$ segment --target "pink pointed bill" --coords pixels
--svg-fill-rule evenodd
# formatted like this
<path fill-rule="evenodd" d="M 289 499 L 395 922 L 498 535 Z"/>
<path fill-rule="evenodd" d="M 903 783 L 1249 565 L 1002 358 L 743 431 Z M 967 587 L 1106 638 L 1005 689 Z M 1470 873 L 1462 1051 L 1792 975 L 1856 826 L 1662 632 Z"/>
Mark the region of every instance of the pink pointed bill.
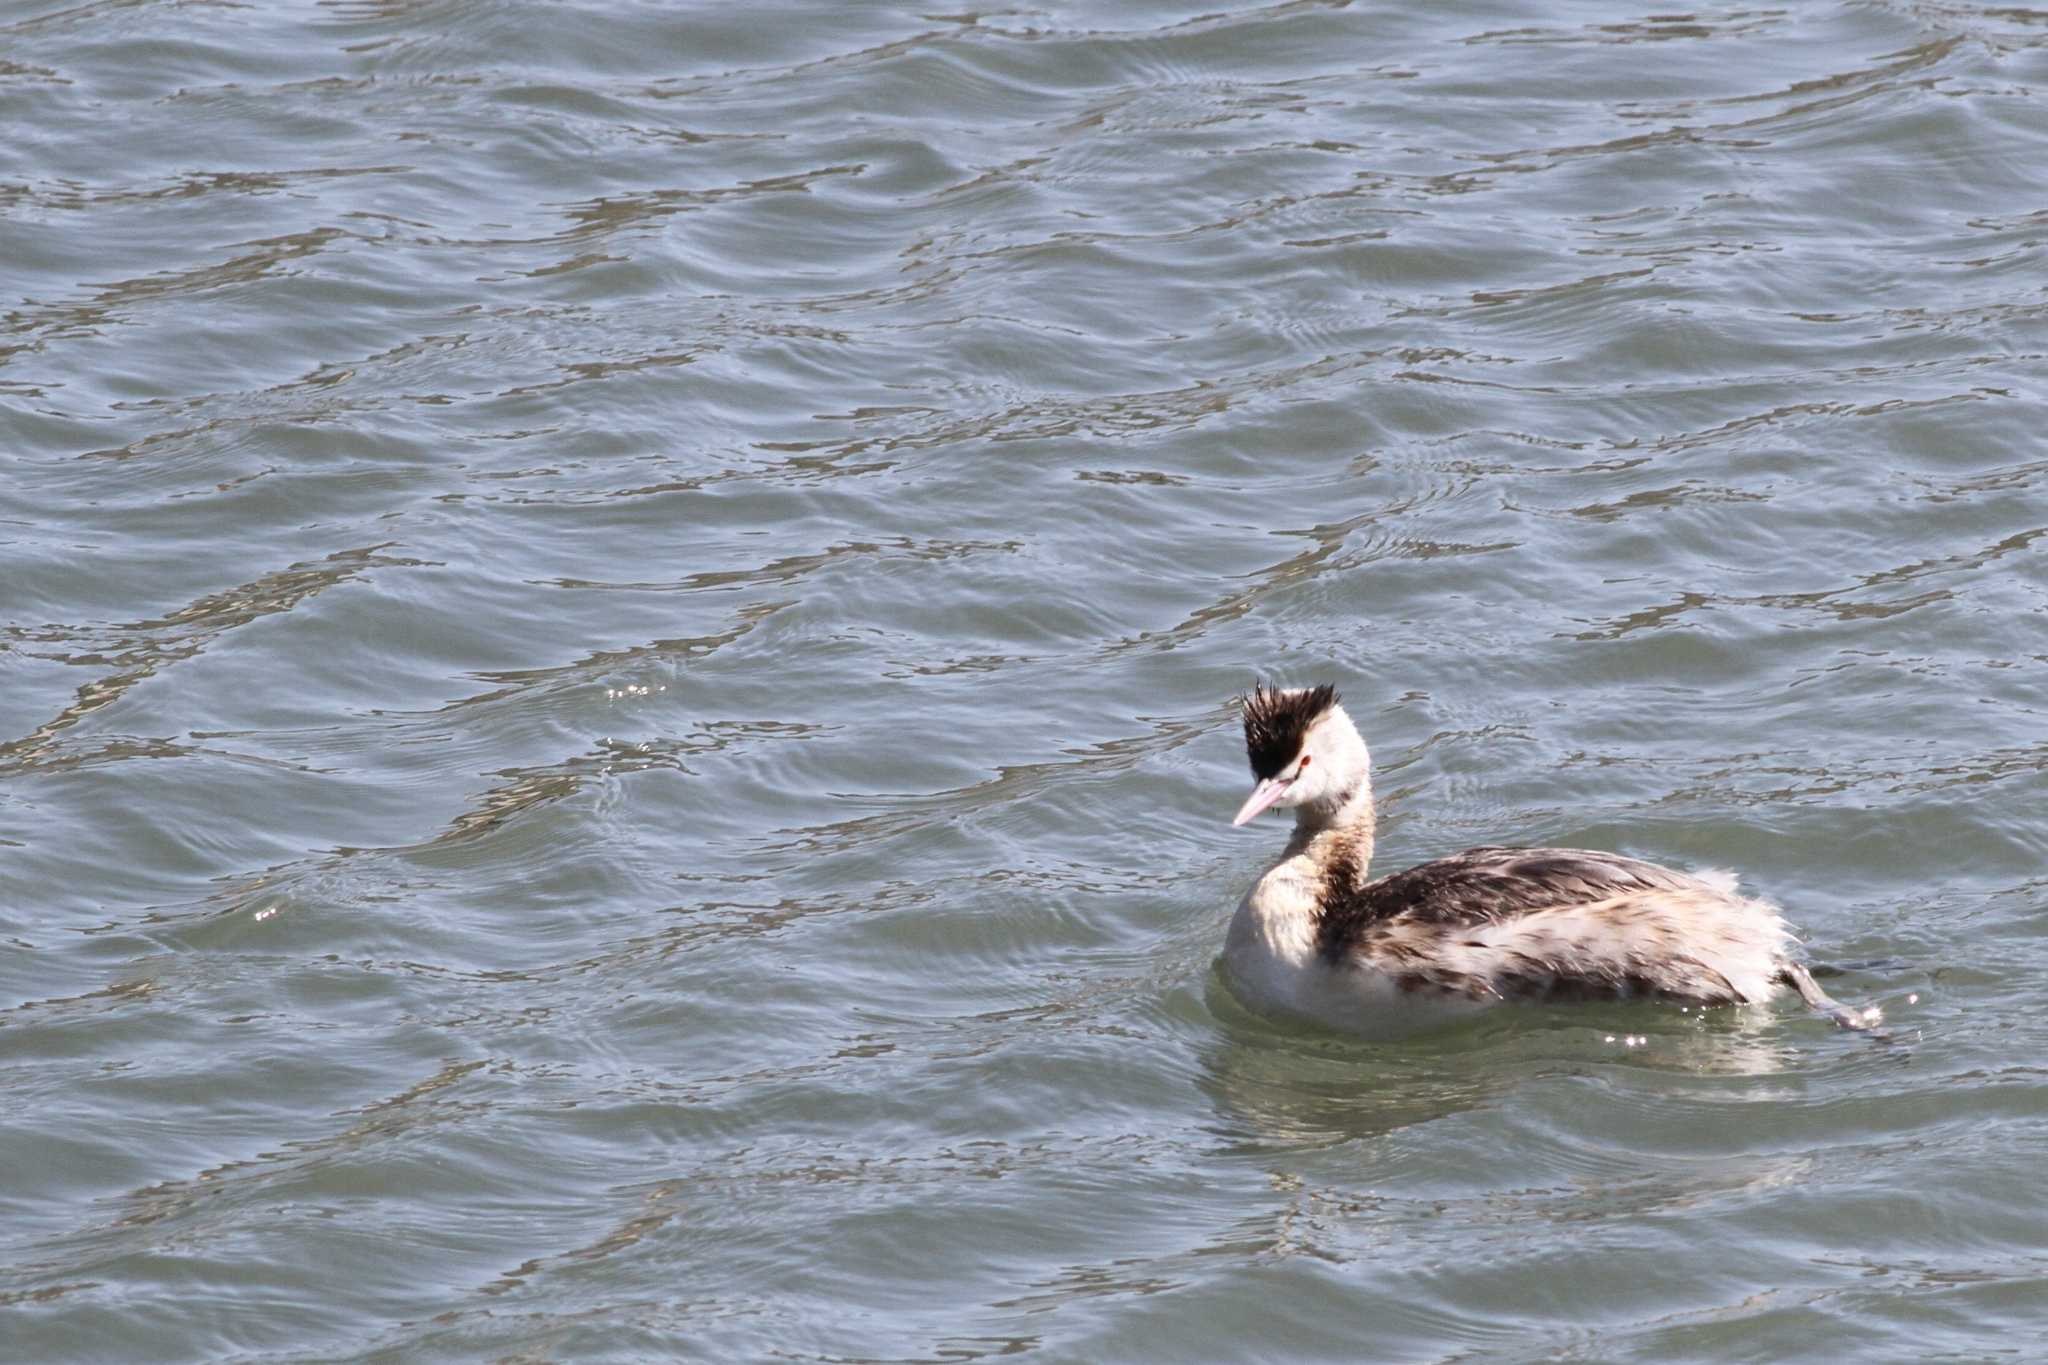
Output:
<path fill-rule="evenodd" d="M 1278 778 L 1268 778 L 1259 782 L 1232 821 L 1234 827 L 1243 825 L 1270 807 L 1283 796 L 1291 784 L 1291 779 L 1284 781 Z"/>

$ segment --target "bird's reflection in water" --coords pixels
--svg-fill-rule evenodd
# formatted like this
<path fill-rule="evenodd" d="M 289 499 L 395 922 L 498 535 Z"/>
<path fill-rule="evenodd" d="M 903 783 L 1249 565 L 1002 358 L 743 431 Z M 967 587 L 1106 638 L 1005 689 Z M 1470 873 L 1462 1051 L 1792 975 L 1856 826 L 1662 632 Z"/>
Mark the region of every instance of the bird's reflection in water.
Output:
<path fill-rule="evenodd" d="M 1372 1138 L 1506 1101 L 1518 1085 L 1542 1078 L 1595 1074 L 1615 1068 L 1693 1078 L 1752 1078 L 1738 1092 L 1742 1100 L 1783 1100 L 1795 1091 L 1768 1078 L 1792 1076 L 1801 1059 L 1784 1022 L 1768 1008 L 1728 1007 L 1697 1010 L 1657 1004 L 1518 1006 L 1452 1023 L 1436 1031 L 1392 1042 L 1358 1039 L 1317 1025 L 1256 1014 L 1234 999 L 1220 970 L 1212 967 L 1205 983 L 1205 1004 L 1219 1027 L 1201 1053 L 1203 1067 L 1196 1081 L 1217 1106 L 1217 1136 L 1245 1152 L 1311 1148 Z"/>

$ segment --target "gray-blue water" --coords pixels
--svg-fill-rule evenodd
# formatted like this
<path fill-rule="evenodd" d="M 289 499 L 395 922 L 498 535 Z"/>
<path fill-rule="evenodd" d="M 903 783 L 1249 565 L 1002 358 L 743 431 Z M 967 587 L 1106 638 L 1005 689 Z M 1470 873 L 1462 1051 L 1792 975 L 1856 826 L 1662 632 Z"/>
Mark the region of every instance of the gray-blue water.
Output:
<path fill-rule="evenodd" d="M 893 5 L 15 2 L 0 13 L 0 1354 L 11 1360 L 1922 1359 L 2027 1358 L 2048 1334 L 2048 687 L 2048 10 L 1930 0 L 1674 12 L 1624 4 L 1079 4 L 946 13 Z M 1393 1046 L 1264 1021 L 1235 1004 L 1211 966 L 1231 909 L 1282 833 L 1226 826 L 1249 783 L 1229 697 L 1256 678 L 1337 683 L 1376 751 L 1386 870 L 1478 842 L 1563 843 L 1735 870 L 1785 908 L 1843 999 L 1883 1003 L 1901 1038 L 1876 1046 L 1798 1010 L 1529 1009 Z"/>

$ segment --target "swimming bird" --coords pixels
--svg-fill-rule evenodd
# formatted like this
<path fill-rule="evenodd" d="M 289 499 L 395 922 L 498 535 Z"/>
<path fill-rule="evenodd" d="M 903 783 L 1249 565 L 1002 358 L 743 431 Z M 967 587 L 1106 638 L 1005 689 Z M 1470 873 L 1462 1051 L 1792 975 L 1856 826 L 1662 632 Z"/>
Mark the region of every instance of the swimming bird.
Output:
<path fill-rule="evenodd" d="M 1791 935 L 1775 905 L 1739 894 L 1729 872 L 1686 873 L 1618 854 L 1584 849 L 1480 847 L 1369 881 L 1376 825 L 1368 748 L 1331 685 L 1286 689 L 1260 686 L 1241 699 L 1246 746 L 1256 785 L 1232 822 L 1239 827 L 1272 807 L 1295 811 L 1295 830 L 1282 855 L 1244 896 L 1229 927 L 1224 954 L 1226 976 L 1246 1003 L 1363 1032 L 1404 1032 L 1465 1012 L 1507 1002 L 1648 998 L 1704 1006 L 1766 1001 L 1784 984 L 1846 1028 L 1873 1029 L 1881 1012 L 1844 1006 L 1828 997 L 1789 952 Z"/>

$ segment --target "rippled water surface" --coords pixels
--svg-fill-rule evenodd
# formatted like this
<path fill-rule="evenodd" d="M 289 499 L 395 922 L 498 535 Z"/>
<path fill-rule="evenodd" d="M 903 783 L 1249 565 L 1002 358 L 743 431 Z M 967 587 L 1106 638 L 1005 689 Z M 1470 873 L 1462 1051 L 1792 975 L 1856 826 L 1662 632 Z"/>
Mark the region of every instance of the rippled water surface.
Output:
<path fill-rule="evenodd" d="M 1084 4 L 941 13 L 900 5 L 13 2 L 0 23 L 0 1340 L 9 1359 L 1979 1359 L 2029 1355 L 2048 1332 L 2048 815 L 2048 10 L 1927 0 L 1677 12 L 1623 4 Z M 1211 966 L 1232 907 L 1283 831 L 1226 826 L 1248 783 L 1229 697 L 1255 677 L 1336 681 L 1376 749 L 1386 868 L 1482 842 L 1560 842 L 1742 872 L 1788 911 L 1844 999 L 1884 1003 L 1900 1038 L 1874 1045 L 1799 1010 L 1531 1009 L 1394 1045 L 1265 1021 L 1235 1004 Z"/>

